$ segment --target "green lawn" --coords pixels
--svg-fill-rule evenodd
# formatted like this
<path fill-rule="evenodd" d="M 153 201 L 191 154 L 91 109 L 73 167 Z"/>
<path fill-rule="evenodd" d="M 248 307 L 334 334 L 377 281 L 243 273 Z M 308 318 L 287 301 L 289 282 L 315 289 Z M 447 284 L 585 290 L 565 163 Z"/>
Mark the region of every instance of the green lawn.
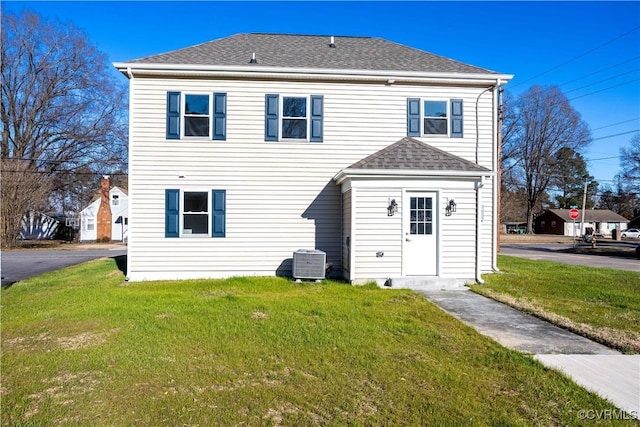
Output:
<path fill-rule="evenodd" d="M 483 276 L 487 284 L 470 286 L 472 290 L 531 313 L 608 345 L 629 352 L 640 353 L 640 273 L 628 271 L 569 265 L 546 261 L 536 261 L 507 256 L 498 256 L 498 266 L 502 273 Z"/>
<path fill-rule="evenodd" d="M 356 287 L 338 283 L 298 284 L 279 278 L 238 278 L 216 281 L 126 283 L 112 258 L 76 266 L 21 282 L 2 291 L 2 364 L 1 409 L 2 425 L 144 426 L 309 425 L 583 425 L 579 410 L 614 410 L 613 406 L 554 371 L 548 370 L 529 356 L 503 348 L 441 311 L 422 297 L 409 291 L 381 289 L 373 286 Z M 618 425 L 621 421 L 599 420 L 604 425 Z"/>

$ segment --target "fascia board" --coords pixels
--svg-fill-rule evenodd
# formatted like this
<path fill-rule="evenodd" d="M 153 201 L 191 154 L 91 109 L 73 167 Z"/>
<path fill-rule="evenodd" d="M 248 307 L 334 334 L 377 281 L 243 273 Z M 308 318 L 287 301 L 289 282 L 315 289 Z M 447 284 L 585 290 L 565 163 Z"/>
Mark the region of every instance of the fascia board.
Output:
<path fill-rule="evenodd" d="M 247 67 L 229 66 L 214 66 L 181 64 L 127 63 L 116 62 L 112 65 L 125 75 L 141 74 L 150 75 L 181 75 L 235 77 L 254 77 L 267 78 L 271 77 L 313 79 L 319 78 L 341 80 L 381 80 L 389 84 L 418 82 L 422 81 L 450 83 L 458 83 L 462 82 L 488 84 L 505 83 L 513 78 L 513 75 L 484 73 L 434 73 L 403 71 L 371 70 L 337 69 L 325 69 L 270 67 L 251 66 Z"/>
<path fill-rule="evenodd" d="M 338 184 L 341 184 L 345 179 L 362 178 L 368 179 L 383 178 L 423 178 L 444 177 L 453 178 L 451 177 L 472 178 L 492 177 L 497 173 L 490 171 L 460 171 L 444 170 L 440 171 L 426 170 L 400 170 L 378 169 L 352 169 L 346 168 L 337 173 L 332 179 Z"/>

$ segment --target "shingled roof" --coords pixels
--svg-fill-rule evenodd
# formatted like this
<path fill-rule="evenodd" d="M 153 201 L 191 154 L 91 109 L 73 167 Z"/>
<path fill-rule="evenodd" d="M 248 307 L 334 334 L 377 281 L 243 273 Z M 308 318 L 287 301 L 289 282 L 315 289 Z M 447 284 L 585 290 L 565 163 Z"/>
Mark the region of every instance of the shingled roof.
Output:
<path fill-rule="evenodd" d="M 253 54 L 255 53 L 256 65 L 291 68 L 373 70 L 450 73 L 493 74 L 497 73 L 379 38 L 335 36 L 332 48 L 330 36 L 294 35 L 280 34 L 243 33 L 169 52 L 130 61 L 127 63 L 217 66 L 249 66 Z"/>
<path fill-rule="evenodd" d="M 619 214 L 607 209 L 585 209 L 585 216 L 584 220 L 587 222 L 620 222 L 625 223 L 630 221 Z M 557 216 L 566 222 L 574 221 L 569 216 L 570 209 L 548 209 L 547 211 Z M 582 210 L 580 208 L 580 214 L 582 214 Z"/>
<path fill-rule="evenodd" d="M 409 137 L 405 137 L 397 142 L 351 165 L 348 169 L 370 169 L 403 170 L 446 171 L 477 172 L 490 172 L 490 170 L 484 167 Z"/>

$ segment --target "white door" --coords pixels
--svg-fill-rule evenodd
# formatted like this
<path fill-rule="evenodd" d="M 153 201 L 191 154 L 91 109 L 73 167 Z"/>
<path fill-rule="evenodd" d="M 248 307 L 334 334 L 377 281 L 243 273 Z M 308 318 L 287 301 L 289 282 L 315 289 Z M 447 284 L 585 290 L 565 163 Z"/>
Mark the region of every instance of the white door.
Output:
<path fill-rule="evenodd" d="M 404 266 L 404 275 L 409 276 L 432 276 L 437 275 L 437 229 L 437 202 L 436 193 L 424 193 L 407 193 L 405 208 L 403 209 L 404 221 L 404 252 L 403 256 Z"/>

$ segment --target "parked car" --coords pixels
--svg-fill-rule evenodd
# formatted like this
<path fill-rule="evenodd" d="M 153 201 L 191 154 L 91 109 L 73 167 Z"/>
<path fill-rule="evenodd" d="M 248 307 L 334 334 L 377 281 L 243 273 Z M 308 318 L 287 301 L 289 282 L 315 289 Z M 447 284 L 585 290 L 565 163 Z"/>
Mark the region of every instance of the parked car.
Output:
<path fill-rule="evenodd" d="M 638 229 L 628 229 L 622 231 L 621 236 L 623 238 L 640 238 L 640 230 Z"/>

